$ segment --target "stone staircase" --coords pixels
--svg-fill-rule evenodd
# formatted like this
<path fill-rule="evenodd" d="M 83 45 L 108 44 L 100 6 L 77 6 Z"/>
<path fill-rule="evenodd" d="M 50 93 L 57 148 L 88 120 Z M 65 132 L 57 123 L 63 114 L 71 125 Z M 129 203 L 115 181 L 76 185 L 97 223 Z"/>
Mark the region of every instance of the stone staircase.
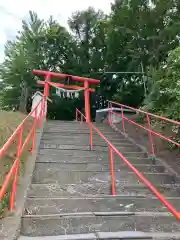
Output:
<path fill-rule="evenodd" d="M 56 240 L 65 239 L 147 239 L 180 239 L 180 223 L 168 211 L 138 179 L 134 173 L 126 166 L 120 158 L 114 155 L 115 167 L 116 188 L 117 196 L 111 196 L 111 178 L 109 168 L 109 154 L 107 145 L 101 137 L 93 132 L 93 150 L 89 151 L 89 131 L 88 127 L 85 123 L 53 121 L 46 122 L 46 124 L 35 166 L 32 182 L 29 190 L 22 220 L 20 240 L 37 239 L 35 240 L 48 239 Z M 159 162 L 153 165 L 151 159 L 136 146 L 123 136 L 116 132 L 106 125 L 96 124 L 98 128 L 123 154 L 138 169 L 159 189 L 176 208 L 180 210 L 179 199 L 180 201 L 180 179 L 174 175 Z"/>

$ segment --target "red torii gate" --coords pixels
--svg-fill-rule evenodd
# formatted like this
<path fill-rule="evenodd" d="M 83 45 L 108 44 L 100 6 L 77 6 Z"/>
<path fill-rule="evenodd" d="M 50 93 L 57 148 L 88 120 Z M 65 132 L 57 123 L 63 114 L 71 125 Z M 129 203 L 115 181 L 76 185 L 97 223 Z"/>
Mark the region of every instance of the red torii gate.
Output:
<path fill-rule="evenodd" d="M 75 76 L 67 74 L 51 72 L 42 70 L 32 70 L 33 74 L 38 75 L 44 76 L 45 80 L 46 81 L 42 81 L 38 80 L 37 83 L 44 86 L 44 96 L 47 97 L 49 96 L 49 89 L 51 85 L 55 87 L 58 87 L 66 89 L 79 90 L 81 89 L 84 90 L 85 106 L 85 112 L 86 120 L 87 122 L 91 122 L 90 107 L 90 97 L 89 93 L 91 92 L 95 92 L 95 89 L 89 87 L 90 84 L 99 84 L 100 82 L 100 80 L 90 78 Z M 51 78 L 54 78 L 63 79 L 67 77 L 71 77 L 72 81 L 77 82 L 82 82 L 84 86 L 69 85 L 65 85 L 61 83 L 57 83 L 51 82 Z"/>

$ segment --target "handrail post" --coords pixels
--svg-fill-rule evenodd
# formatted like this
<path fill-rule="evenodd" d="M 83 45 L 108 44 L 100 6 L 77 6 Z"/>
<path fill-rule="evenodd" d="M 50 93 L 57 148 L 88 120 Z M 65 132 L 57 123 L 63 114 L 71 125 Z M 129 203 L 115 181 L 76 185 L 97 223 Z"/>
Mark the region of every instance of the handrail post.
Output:
<path fill-rule="evenodd" d="M 151 127 L 150 118 L 147 112 L 146 115 L 148 125 L 149 139 L 151 145 L 152 157 L 152 161 L 155 162 L 156 156 L 155 158 L 155 153 L 153 139 L 151 129 L 152 131 Z"/>
<path fill-rule="evenodd" d="M 124 113 L 122 105 L 121 106 L 121 110 L 122 122 L 122 126 L 123 134 L 126 135 L 125 129 L 124 118 Z"/>
<path fill-rule="evenodd" d="M 14 209 L 15 197 L 16 193 L 16 189 L 18 178 L 18 173 L 20 161 L 21 152 L 22 148 L 22 144 L 23 132 L 23 124 L 19 131 L 18 136 L 18 140 L 17 155 L 18 160 L 15 167 L 14 176 L 15 174 L 14 179 L 12 185 L 12 191 L 10 199 L 10 211 L 13 211 Z"/>
<path fill-rule="evenodd" d="M 33 128 L 32 139 L 32 147 L 31 151 L 32 153 L 35 149 L 36 137 L 36 133 L 37 119 L 37 107 L 35 110 L 35 115 L 34 122 L 33 126 L 34 124 Z"/>
<path fill-rule="evenodd" d="M 92 126 L 90 124 L 90 150 L 92 150 L 93 146 L 93 140 L 92 137 L 93 139 L 92 132 Z"/>
<path fill-rule="evenodd" d="M 81 123 L 83 123 L 83 116 L 81 112 Z"/>
<path fill-rule="evenodd" d="M 112 190 L 112 195 L 115 196 L 116 194 L 115 182 L 114 171 L 114 159 L 113 154 L 113 150 L 109 145 L 110 160 L 110 166 L 111 176 Z"/>

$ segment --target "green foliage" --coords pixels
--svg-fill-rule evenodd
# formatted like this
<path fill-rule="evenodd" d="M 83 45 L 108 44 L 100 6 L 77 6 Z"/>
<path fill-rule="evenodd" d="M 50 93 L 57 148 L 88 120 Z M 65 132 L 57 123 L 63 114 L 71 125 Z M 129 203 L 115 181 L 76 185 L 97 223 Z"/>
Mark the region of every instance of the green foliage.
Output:
<path fill-rule="evenodd" d="M 146 100 L 145 104 L 150 110 L 163 115 L 170 119 L 174 119 L 180 122 L 180 115 L 179 111 L 180 105 L 180 47 L 177 48 L 169 52 L 167 60 L 159 66 L 159 68 L 151 72 L 154 81 L 152 86 L 152 90 Z M 180 142 L 180 129 L 178 125 L 172 126 L 172 123 L 168 128 L 171 139 L 178 143 Z M 177 146 L 171 143 L 168 143 L 168 147 L 171 149 L 177 148 Z"/>
<path fill-rule="evenodd" d="M 91 7 L 84 11 L 79 11 L 75 12 L 69 20 L 69 24 L 70 28 L 74 35 L 75 40 L 77 45 L 76 52 L 76 56 L 79 66 L 76 66 L 82 76 L 83 75 L 89 76 L 95 72 L 99 72 L 100 69 L 104 69 L 106 49 L 106 45 L 107 23 L 107 18 L 102 11 L 96 11 Z"/>
<path fill-rule="evenodd" d="M 168 51 L 175 48 L 179 43 L 177 36 L 179 34 L 180 16 L 180 4 L 178 0 L 173 1 L 171 0 L 159 0 L 153 1 L 153 5 L 148 3 L 150 1 L 138 0 L 124 0 L 120 1 L 116 0 L 112 7 L 111 32 L 109 40 L 112 47 L 111 55 L 116 63 L 122 62 L 121 66 L 133 70 L 139 66 L 141 61 L 142 61 L 145 67 L 151 65 L 157 66 L 161 61 L 166 59 Z"/>
<path fill-rule="evenodd" d="M 167 117 L 175 119 L 180 120 L 180 115 L 178 110 L 180 106 L 180 70 L 180 47 L 179 47 L 174 50 L 170 51 L 166 62 L 161 64 L 161 66 L 154 72 L 153 72 L 152 76 L 154 80 L 154 83 L 152 91 L 150 94 L 149 99 L 149 103 L 150 101 L 152 107 L 156 111 L 163 111 L 163 112 Z"/>

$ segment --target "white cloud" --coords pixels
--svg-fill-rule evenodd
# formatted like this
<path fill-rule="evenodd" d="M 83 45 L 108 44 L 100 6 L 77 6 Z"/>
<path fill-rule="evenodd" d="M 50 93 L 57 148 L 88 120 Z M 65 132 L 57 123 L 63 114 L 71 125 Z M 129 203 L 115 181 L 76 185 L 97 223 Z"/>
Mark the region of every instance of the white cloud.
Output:
<path fill-rule="evenodd" d="M 0 45 L 5 43 L 9 38 L 15 36 L 16 32 L 21 29 L 21 22 L 23 18 L 27 15 L 30 10 L 37 12 L 40 18 L 48 19 L 50 15 L 51 15 L 60 22 L 61 25 L 67 26 L 67 21 L 73 11 L 86 9 L 88 6 L 92 6 L 96 9 L 100 9 L 107 13 L 110 11 L 110 4 L 112 0 L 54 0 L 32 0 L 28 1 L 20 0 L 0 0 Z M 2 61 L 3 57 L 2 47 L 0 47 L 0 61 Z"/>

